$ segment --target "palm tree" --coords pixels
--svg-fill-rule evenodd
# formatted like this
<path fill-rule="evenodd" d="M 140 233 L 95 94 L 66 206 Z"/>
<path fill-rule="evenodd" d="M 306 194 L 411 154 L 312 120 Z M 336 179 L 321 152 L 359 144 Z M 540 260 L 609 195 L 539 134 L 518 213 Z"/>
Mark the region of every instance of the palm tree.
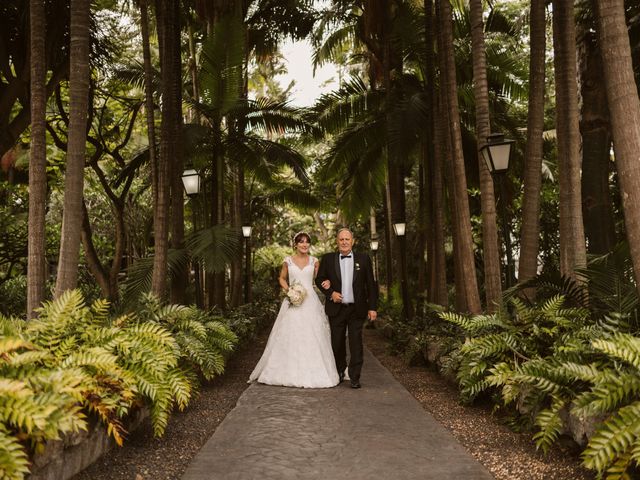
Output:
<path fill-rule="evenodd" d="M 560 197 L 560 269 L 562 275 L 575 277 L 575 269 L 586 266 L 586 250 L 582 212 L 582 203 L 580 169 L 580 134 L 578 120 L 578 89 L 577 84 L 575 26 L 573 2 L 553 0 L 553 9 L 554 62 L 556 90 L 556 120 Z"/>
<path fill-rule="evenodd" d="M 444 180 L 443 175 L 443 156 L 441 150 L 441 141 L 437 124 L 440 120 L 438 115 L 435 91 L 436 82 L 435 63 L 435 37 L 434 6 L 433 0 L 424 0 L 425 28 L 425 50 L 424 61 L 426 96 L 428 106 L 428 114 L 426 138 L 428 151 L 427 174 L 429 215 L 430 225 L 427 241 L 428 279 L 428 287 L 427 292 L 429 301 L 443 306 L 447 306 L 445 240 Z"/>
<path fill-rule="evenodd" d="M 62 225 L 60 253 L 59 257 L 55 293 L 56 298 L 68 290 L 74 289 L 77 284 L 82 223 L 83 219 L 82 207 L 86 142 L 86 131 L 90 74 L 89 56 L 90 52 L 90 0 L 71 0 L 70 8 L 71 16 L 69 98 L 70 96 L 68 148 L 65 178 L 64 209 Z"/>
<path fill-rule="evenodd" d="M 155 116 L 153 70 L 151 56 L 149 27 L 148 4 L 148 0 L 139 0 L 139 7 L 141 19 L 140 23 L 143 52 L 145 107 L 148 143 L 149 157 L 151 176 L 151 181 L 154 203 L 154 212 L 157 205 L 157 192 L 158 188 L 157 167 L 156 141 L 155 128 Z"/>
<path fill-rule="evenodd" d="M 45 211 L 47 192 L 46 159 L 46 128 L 45 124 L 46 94 L 45 39 L 46 21 L 44 0 L 30 0 L 30 27 L 31 43 L 30 52 L 31 74 L 30 80 L 31 94 L 31 142 L 29 168 L 29 207 L 27 289 L 27 312 L 28 318 L 32 318 L 36 315 L 34 310 L 39 307 L 45 298 L 45 260 L 46 250 L 45 223 Z"/>
<path fill-rule="evenodd" d="M 603 55 L 603 62 L 609 107 L 610 108 L 614 148 L 624 210 L 625 223 L 636 280 L 640 278 L 640 215 L 638 211 L 640 203 L 640 165 L 638 161 L 638 152 L 640 152 L 640 102 L 635 81 L 628 33 L 625 20 L 624 0 L 597 0 L 598 37 Z M 640 292 L 640 282 L 636 281 L 637 287 Z"/>
<path fill-rule="evenodd" d="M 530 10 L 530 72 L 526 147 L 525 154 L 524 188 L 522 214 L 522 226 L 520 234 L 519 282 L 523 282 L 537 275 L 537 264 L 539 245 L 539 227 L 542 155 L 543 151 L 545 61 L 546 39 L 545 0 L 532 0 Z M 530 289 L 525 292 L 531 299 L 535 294 L 535 290 Z"/>
<path fill-rule="evenodd" d="M 185 232 L 184 217 L 184 195 L 182 181 L 182 176 L 184 167 L 183 140 L 183 124 L 182 101 L 183 94 L 182 75 L 182 61 L 180 11 L 180 1 L 177 1 L 173 11 L 176 18 L 175 25 L 171 32 L 171 38 L 166 40 L 172 42 L 171 71 L 172 78 L 171 85 L 171 93 L 174 106 L 172 107 L 171 126 L 173 149 L 170 170 L 171 209 L 170 228 L 171 248 L 178 250 L 184 249 Z M 187 265 L 183 264 L 178 268 L 170 283 L 170 297 L 173 304 L 184 304 L 188 277 Z"/>
<path fill-rule="evenodd" d="M 162 122 L 160 136 L 160 151 L 157 171 L 158 185 L 154 218 L 154 264 L 152 282 L 152 292 L 160 298 L 164 298 L 166 292 L 168 251 L 169 245 L 169 218 L 171 195 L 171 163 L 174 157 L 176 143 L 176 116 L 180 110 L 181 106 L 177 101 L 181 91 L 180 77 L 179 72 L 175 72 L 175 55 L 179 54 L 179 24 L 179 0 L 162 1 L 156 0 L 156 11 L 160 49 L 162 105 Z"/>
<path fill-rule="evenodd" d="M 453 45 L 452 15 L 451 6 L 448 0 L 440 0 L 439 23 L 442 37 L 440 53 L 443 57 L 445 69 L 441 72 L 441 92 L 445 101 L 449 124 L 449 134 L 451 138 L 451 157 L 453 177 L 453 189 L 452 196 L 455 204 L 453 226 L 456 231 L 454 238 L 456 242 L 455 250 L 462 279 L 459 285 L 463 288 L 463 292 L 455 292 L 463 298 L 466 310 L 472 313 L 479 313 L 481 308 L 476 275 L 467 191 L 467 186 L 461 136 L 460 115 L 458 106 L 456 72 Z"/>
<path fill-rule="evenodd" d="M 480 177 L 484 265 L 484 282 L 486 297 L 486 307 L 489 312 L 494 312 L 500 300 L 501 292 L 500 258 L 498 246 L 498 238 L 496 218 L 496 207 L 494 194 L 493 181 L 491 174 L 478 149 L 478 157 Z M 489 98 L 484 33 L 482 0 L 470 0 L 470 7 L 473 57 L 473 82 L 476 107 L 476 136 L 478 148 L 483 146 L 490 133 Z"/>
<path fill-rule="evenodd" d="M 610 252 L 616 243 L 615 224 L 610 187 L 611 161 L 611 131 L 606 86 L 602 80 L 603 76 L 602 58 L 595 31 L 595 14 L 591 8 L 583 8 L 582 13 L 583 20 L 578 23 L 578 68 L 581 99 L 580 118 L 580 129 L 582 136 L 582 196 L 585 233 L 587 240 L 588 254 L 604 254 Z"/>

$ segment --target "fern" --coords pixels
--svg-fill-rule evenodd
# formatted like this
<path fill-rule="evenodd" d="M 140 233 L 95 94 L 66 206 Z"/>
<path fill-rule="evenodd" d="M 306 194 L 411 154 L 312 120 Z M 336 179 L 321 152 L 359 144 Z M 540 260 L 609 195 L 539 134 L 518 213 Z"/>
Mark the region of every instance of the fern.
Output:
<path fill-rule="evenodd" d="M 533 437 L 536 442 L 536 446 L 541 449 L 546 453 L 559 436 L 563 427 L 563 422 L 560 413 L 566 404 L 566 400 L 560 397 L 553 396 L 551 407 L 540 412 L 536 417 L 535 423 L 540 429 Z"/>
<path fill-rule="evenodd" d="M 590 440 L 588 446 L 582 454 L 585 466 L 596 470 L 600 473 L 604 472 L 611 464 L 617 463 L 617 469 L 626 470 L 630 464 L 631 458 L 630 449 L 638 444 L 638 436 L 640 432 L 640 402 L 635 402 L 622 408 L 603 423 Z"/>
<path fill-rule="evenodd" d="M 594 348 L 603 352 L 608 355 L 621 360 L 631 365 L 636 369 L 640 369 L 640 338 L 635 337 L 628 334 L 617 333 L 610 339 L 598 339 L 593 341 L 592 344 Z"/>
<path fill-rule="evenodd" d="M 14 435 L 10 433 L 4 425 L 0 422 L 0 465 L 2 465 L 2 470 L 3 478 L 12 479 L 23 479 L 29 472 L 29 463 L 27 454 L 23 446 Z"/>

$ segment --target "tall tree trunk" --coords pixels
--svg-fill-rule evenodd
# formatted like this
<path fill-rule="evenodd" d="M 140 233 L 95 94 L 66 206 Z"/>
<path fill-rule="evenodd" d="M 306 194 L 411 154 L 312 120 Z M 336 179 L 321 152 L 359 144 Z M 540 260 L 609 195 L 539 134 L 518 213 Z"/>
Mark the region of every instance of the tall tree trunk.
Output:
<path fill-rule="evenodd" d="M 445 180 L 443 164 L 447 156 L 446 142 L 444 133 L 443 119 L 442 115 L 435 115 L 434 120 L 434 135 L 435 143 L 433 167 L 431 179 L 433 202 L 432 228 L 433 244 L 433 259 L 430 276 L 433 295 L 430 299 L 434 303 L 444 306 L 448 306 L 448 297 L 446 273 L 445 230 Z M 437 114 L 441 109 L 439 100 L 434 107 Z"/>
<path fill-rule="evenodd" d="M 580 143 L 578 98 L 576 62 L 576 41 L 573 3 L 565 0 L 553 0 L 553 11 L 554 64 L 556 85 L 556 124 L 558 155 L 560 198 L 559 202 L 560 214 L 560 274 L 575 278 L 575 269 L 586 266 L 586 251 L 582 213 L 582 203 L 580 169 L 581 164 L 580 153 Z"/>
<path fill-rule="evenodd" d="M 440 0 L 440 21 L 443 41 L 441 54 L 443 55 L 446 66 L 444 73 L 443 93 L 446 100 L 449 120 L 449 131 L 451 138 L 454 193 L 453 198 L 456 204 L 454 221 L 453 222 L 456 233 L 455 239 L 459 243 L 456 251 L 459 256 L 459 263 L 462 280 L 463 296 L 465 300 L 466 308 L 470 313 L 481 313 L 481 306 L 477 283 L 470 218 L 465 167 L 462 146 L 460 119 L 457 94 L 456 70 L 455 66 L 453 44 L 452 14 L 449 0 Z"/>
<path fill-rule="evenodd" d="M 46 94 L 45 44 L 46 20 L 44 0 L 30 0 L 30 87 L 31 139 L 29 169 L 29 199 L 28 240 L 27 293 L 27 317 L 32 318 L 36 317 L 35 309 L 41 305 L 45 298 L 45 286 L 46 280 L 45 273 L 46 251 L 45 219 L 47 196 L 46 155 Z"/>
<path fill-rule="evenodd" d="M 173 77 L 171 93 L 175 103 L 171 127 L 174 152 L 171 167 L 171 248 L 180 250 L 185 248 L 184 239 L 185 235 L 184 214 L 184 197 L 183 186 L 181 177 L 184 169 L 184 158 L 182 134 L 183 128 L 182 101 L 182 72 L 180 15 L 180 2 L 178 1 L 174 11 L 176 24 L 173 31 L 172 58 L 173 65 L 172 70 Z M 180 265 L 172 278 L 170 296 L 172 304 L 184 304 L 188 279 L 188 265 L 185 263 Z"/>
<path fill-rule="evenodd" d="M 386 0 L 384 4 L 383 17 L 376 17 L 382 21 L 383 63 L 383 83 L 385 91 L 386 114 L 387 132 L 391 131 L 391 124 L 394 120 L 393 110 L 400 99 L 398 97 L 401 93 L 392 80 L 392 76 L 400 76 L 403 68 L 401 56 L 395 51 L 391 36 L 392 32 L 392 26 L 396 16 L 397 6 L 394 0 Z M 406 222 L 406 207 L 404 182 L 405 178 L 405 154 L 398 145 L 394 146 L 387 139 L 387 177 L 390 205 L 391 223 Z M 410 298 L 407 266 L 406 235 L 397 239 L 395 243 L 394 258 L 398 259 L 399 273 L 401 284 L 401 293 L 403 298 L 404 314 L 408 320 L 413 317 L 413 309 Z"/>
<path fill-rule="evenodd" d="M 157 297 L 164 299 L 166 293 L 168 272 L 169 227 L 171 162 L 174 156 L 174 150 L 173 127 L 175 112 L 177 108 L 176 99 L 171 95 L 174 91 L 173 83 L 176 76 L 173 71 L 174 65 L 175 31 L 176 13 L 178 9 L 178 0 L 168 0 L 164 1 L 156 0 L 156 8 L 160 53 L 162 105 L 162 121 L 160 137 L 160 149 L 158 161 L 158 186 L 154 222 L 154 259 L 152 279 L 152 291 Z"/>
<path fill-rule="evenodd" d="M 490 132 L 490 120 L 486 57 L 485 49 L 482 0 L 470 0 L 470 9 L 473 61 L 473 85 L 476 108 L 476 124 L 477 154 L 479 166 L 482 220 L 485 294 L 487 311 L 494 312 L 500 302 L 501 292 L 501 277 L 496 208 L 493 179 L 489 170 L 479 150 L 485 144 Z"/>
<path fill-rule="evenodd" d="M 435 45 L 435 36 L 434 7 L 433 0 L 424 0 L 425 18 L 425 29 L 426 51 L 425 59 L 426 89 L 427 100 L 429 107 L 426 136 L 427 141 L 428 157 L 427 179 L 429 204 L 429 234 L 427 238 L 428 246 L 428 301 L 444 306 L 448 304 L 446 285 L 446 260 L 444 246 L 445 233 L 444 216 L 444 190 L 442 138 L 439 134 L 437 103 L 434 96 L 436 82 L 434 49 Z"/>
<path fill-rule="evenodd" d="M 236 232 L 240 232 L 243 221 L 243 216 L 242 214 L 244 202 L 244 173 L 242 165 L 237 164 L 233 166 L 233 175 L 234 181 L 231 225 Z M 233 308 L 239 306 L 243 301 L 243 245 L 241 244 L 239 252 L 233 259 L 231 264 L 230 295 L 230 304 Z"/>
<path fill-rule="evenodd" d="M 523 282 L 534 277 L 537 273 L 539 243 L 541 174 L 543 148 L 545 64 L 546 39 L 545 0 L 532 0 L 530 10 L 530 73 L 527 130 L 527 140 L 525 152 L 524 189 L 522 213 L 523 217 L 520 238 L 519 281 Z M 535 297 L 535 289 L 527 289 L 525 295 L 532 299 Z"/>
<path fill-rule="evenodd" d="M 609 107 L 611 119 L 616 165 L 619 177 L 627 234 L 636 280 L 640 279 L 640 126 L 640 101 L 634 77 L 629 36 L 625 20 L 624 0 L 597 0 L 598 34 L 599 43 L 601 47 Z M 636 281 L 637 287 L 640 293 L 640 281 Z"/>
<path fill-rule="evenodd" d="M 459 253 L 460 245 L 458 239 L 458 230 L 455 225 L 455 220 L 457 216 L 455 197 L 454 178 L 452 154 L 452 137 L 449 132 L 450 123 L 446 97 L 447 93 L 445 86 L 447 74 L 447 60 L 442 52 L 445 50 L 442 23 L 437 21 L 436 24 L 438 52 L 439 79 L 440 91 L 435 103 L 437 112 L 435 117 L 436 147 L 439 151 L 441 159 L 442 169 L 441 173 L 446 187 L 444 195 L 446 196 L 448 206 L 450 210 L 450 227 L 453 249 L 453 256 L 455 300 L 455 309 L 460 312 L 468 311 L 464 291 L 464 276 L 461 269 L 461 257 Z M 436 21 L 442 17 L 440 0 L 435 1 Z"/>
<path fill-rule="evenodd" d="M 152 65 L 150 49 L 150 42 L 148 12 L 148 0 L 140 0 L 141 27 L 141 31 L 143 51 L 144 75 L 145 97 L 145 108 L 147 129 L 149 156 L 149 161 L 151 168 L 151 181 L 153 197 L 154 219 L 156 215 L 158 185 L 157 160 L 156 147 L 155 124 L 155 109 L 153 95 L 153 82 Z"/>
<path fill-rule="evenodd" d="M 193 98 L 196 103 L 199 103 L 200 99 L 200 95 L 198 79 L 197 58 L 195 46 L 194 32 L 193 21 L 189 22 L 188 30 L 189 60 L 189 69 L 191 76 L 193 94 Z M 193 108 L 191 110 L 191 119 L 192 123 L 201 124 L 201 116 L 197 109 Z"/>
<path fill-rule="evenodd" d="M 427 248 L 427 226 L 429 221 L 428 214 L 430 210 L 430 206 L 427 200 L 426 184 L 427 166 L 429 161 L 429 157 L 427 145 L 422 145 L 420 158 L 417 175 L 418 185 L 418 212 L 417 251 L 418 273 L 417 284 L 418 302 L 420 302 L 426 290 L 427 264 L 425 261 L 425 255 Z"/>
<path fill-rule="evenodd" d="M 222 225 L 224 222 L 224 180 L 225 162 L 220 152 L 216 150 L 213 157 L 212 166 L 211 221 L 212 225 Z M 210 307 L 215 306 L 223 310 L 226 306 L 225 277 L 225 271 L 213 273 L 209 275 L 209 303 Z M 221 135 L 218 131 L 217 135 Z"/>
<path fill-rule="evenodd" d="M 69 96 L 70 100 L 69 115 L 68 149 L 65 176 L 65 189 L 63 205 L 63 215 L 60 252 L 55 291 L 56 298 L 66 291 L 77 287 L 77 283 L 82 224 L 83 217 L 82 212 L 87 120 L 90 74 L 89 56 L 90 48 L 90 0 L 71 0 L 70 9 L 71 14 L 70 31 L 70 67 Z"/>
<path fill-rule="evenodd" d="M 582 184 L 584 225 L 588 251 L 591 254 L 603 254 L 612 250 L 615 244 L 615 226 L 609 185 L 611 134 L 606 88 L 602 81 L 604 75 L 600 50 L 597 44 L 595 33 L 587 29 L 580 29 L 578 48 L 578 66 L 581 98 L 580 127 L 583 142 L 582 155 Z"/>
<path fill-rule="evenodd" d="M 387 296 L 390 300 L 394 278 L 393 273 L 393 261 L 394 243 L 395 239 L 393 233 L 393 223 L 391 218 L 390 195 L 388 182 L 385 183 L 385 195 L 383 204 L 384 208 L 385 222 L 384 236 L 385 240 L 385 247 L 384 251 L 385 257 L 385 280 L 387 291 Z"/>

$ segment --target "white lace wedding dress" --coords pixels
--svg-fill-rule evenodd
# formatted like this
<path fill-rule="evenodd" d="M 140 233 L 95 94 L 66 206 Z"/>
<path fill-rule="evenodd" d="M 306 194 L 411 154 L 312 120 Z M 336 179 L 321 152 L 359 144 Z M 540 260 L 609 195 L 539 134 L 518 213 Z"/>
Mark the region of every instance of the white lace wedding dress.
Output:
<path fill-rule="evenodd" d="M 300 282 L 308 293 L 300 306 L 290 305 L 289 300 L 284 300 L 276 319 L 263 354 L 248 380 L 271 385 L 311 388 L 325 388 L 337 385 L 339 380 L 331 344 L 329 323 L 324 311 L 323 306 L 313 288 L 314 266 L 316 259 L 310 256 L 308 265 L 301 269 L 295 263 L 289 256 L 285 260 L 288 267 L 289 283 L 296 281 Z"/>

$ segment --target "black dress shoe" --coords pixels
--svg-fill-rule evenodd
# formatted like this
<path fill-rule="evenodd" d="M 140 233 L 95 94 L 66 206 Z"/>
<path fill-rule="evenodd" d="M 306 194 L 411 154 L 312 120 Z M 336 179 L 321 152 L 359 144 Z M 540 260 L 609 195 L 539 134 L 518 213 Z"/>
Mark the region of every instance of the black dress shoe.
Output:
<path fill-rule="evenodd" d="M 361 386 L 360 382 L 355 380 L 351 380 L 350 385 L 351 383 L 351 388 L 357 389 L 361 388 Z"/>

